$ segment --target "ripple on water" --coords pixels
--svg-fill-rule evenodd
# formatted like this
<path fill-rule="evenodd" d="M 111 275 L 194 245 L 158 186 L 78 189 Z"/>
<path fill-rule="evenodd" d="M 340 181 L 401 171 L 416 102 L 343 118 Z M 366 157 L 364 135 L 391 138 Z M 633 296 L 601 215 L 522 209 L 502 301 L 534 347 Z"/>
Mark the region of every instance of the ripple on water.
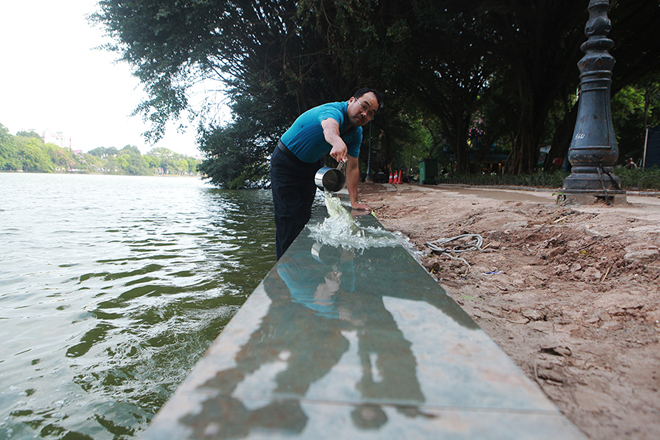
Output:
<path fill-rule="evenodd" d="M 0 257 L 0 336 L 4 340 L 0 354 L 0 381 L 7 385 L 0 393 L 0 438 L 57 438 L 104 439 L 127 438 L 138 435 L 275 262 L 272 205 L 269 192 L 250 191 L 244 192 L 214 190 L 193 179 L 135 178 L 120 176 L 0 175 L 0 197 L 3 251 Z"/>

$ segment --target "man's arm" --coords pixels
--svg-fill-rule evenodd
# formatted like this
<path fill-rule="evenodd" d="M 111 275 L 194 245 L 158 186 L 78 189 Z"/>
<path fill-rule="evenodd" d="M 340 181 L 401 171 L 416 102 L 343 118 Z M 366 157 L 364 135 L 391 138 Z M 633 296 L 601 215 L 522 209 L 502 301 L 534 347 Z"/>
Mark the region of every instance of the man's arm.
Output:
<path fill-rule="evenodd" d="M 370 212 L 370 208 L 366 205 L 358 202 L 358 185 L 360 177 L 359 167 L 359 163 L 358 159 L 348 155 L 346 145 L 341 138 L 339 131 L 339 125 L 337 121 L 329 117 L 321 122 L 325 139 L 332 147 L 330 155 L 339 162 L 347 161 L 346 177 L 348 190 L 351 202 L 352 208 L 363 210 Z"/>
<path fill-rule="evenodd" d="M 335 119 L 329 118 L 322 121 L 321 123 L 325 140 L 332 146 L 332 148 L 329 155 L 339 162 L 345 162 L 347 159 L 347 147 L 340 135 L 338 122 Z"/>
<path fill-rule="evenodd" d="M 354 209 L 364 210 L 370 213 L 371 209 L 367 205 L 358 202 L 358 185 L 360 177 L 359 164 L 358 159 L 348 155 L 348 160 L 346 173 L 347 179 L 347 186 L 353 210 Z"/>

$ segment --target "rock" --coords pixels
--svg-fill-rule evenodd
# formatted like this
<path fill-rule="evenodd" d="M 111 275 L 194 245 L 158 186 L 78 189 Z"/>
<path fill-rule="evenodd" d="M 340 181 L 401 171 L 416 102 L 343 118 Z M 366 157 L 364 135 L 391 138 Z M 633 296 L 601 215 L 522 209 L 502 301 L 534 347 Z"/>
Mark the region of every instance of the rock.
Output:
<path fill-rule="evenodd" d="M 529 319 L 522 316 L 515 316 L 511 318 L 508 318 L 508 321 L 514 324 L 527 324 L 529 321 Z"/>
<path fill-rule="evenodd" d="M 606 238 L 610 236 L 609 234 L 599 232 L 590 228 L 594 226 L 590 224 L 588 225 L 584 225 L 584 231 L 585 235 L 593 237 L 601 237 Z"/>
<path fill-rule="evenodd" d="M 649 248 L 645 249 L 633 250 L 629 251 L 628 248 L 626 250 L 627 252 L 624 257 L 625 260 L 633 262 L 643 262 L 647 260 L 653 259 L 660 256 L 660 251 L 656 248 Z"/>
<path fill-rule="evenodd" d="M 526 221 L 517 221 L 515 222 L 509 222 L 502 226 L 501 230 L 506 231 L 514 229 L 519 229 L 524 228 L 528 226 L 528 222 Z"/>
<path fill-rule="evenodd" d="M 544 320 L 546 314 L 538 310 L 532 309 L 523 309 L 522 311 L 522 315 L 526 318 L 533 321 L 537 321 Z"/>
<path fill-rule="evenodd" d="M 559 255 L 563 255 L 566 251 L 567 250 L 566 247 L 559 247 L 551 250 L 548 254 L 548 258 L 552 259 L 553 258 Z"/>
<path fill-rule="evenodd" d="M 550 346 L 542 346 L 540 350 L 541 352 L 551 354 L 557 356 L 571 356 L 572 352 L 570 348 L 566 346 L 556 345 Z"/>
<path fill-rule="evenodd" d="M 589 267 L 583 272 L 582 276 L 584 281 L 593 282 L 598 281 L 602 278 L 602 273 L 597 269 L 593 267 Z"/>

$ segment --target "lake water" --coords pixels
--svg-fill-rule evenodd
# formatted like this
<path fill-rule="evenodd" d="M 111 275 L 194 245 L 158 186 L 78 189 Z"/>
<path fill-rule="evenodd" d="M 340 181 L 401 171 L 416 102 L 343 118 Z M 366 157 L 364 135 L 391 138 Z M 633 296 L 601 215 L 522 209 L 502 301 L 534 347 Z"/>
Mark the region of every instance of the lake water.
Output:
<path fill-rule="evenodd" d="M 0 173 L 0 439 L 54 438 L 77 439 L 114 439 L 135 437 L 144 428 L 246 299 L 275 263 L 274 229 L 270 191 L 221 191 L 195 178 L 138 177 L 95 175 L 57 175 Z"/>

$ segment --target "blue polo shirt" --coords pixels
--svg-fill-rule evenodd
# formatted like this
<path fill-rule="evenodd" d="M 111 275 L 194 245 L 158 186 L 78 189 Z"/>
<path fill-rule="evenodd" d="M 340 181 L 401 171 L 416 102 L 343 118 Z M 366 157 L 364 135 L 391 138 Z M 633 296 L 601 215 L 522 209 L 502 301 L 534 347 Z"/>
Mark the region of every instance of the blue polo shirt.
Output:
<path fill-rule="evenodd" d="M 308 163 L 316 162 L 331 151 L 332 146 L 326 142 L 323 134 L 322 121 L 331 118 L 338 122 L 341 137 L 347 146 L 348 154 L 355 158 L 359 158 L 360 147 L 362 140 L 362 127 L 350 127 L 347 112 L 348 102 L 332 102 L 310 109 L 299 116 L 293 124 L 284 134 L 281 139 L 282 143 L 301 160 Z"/>

